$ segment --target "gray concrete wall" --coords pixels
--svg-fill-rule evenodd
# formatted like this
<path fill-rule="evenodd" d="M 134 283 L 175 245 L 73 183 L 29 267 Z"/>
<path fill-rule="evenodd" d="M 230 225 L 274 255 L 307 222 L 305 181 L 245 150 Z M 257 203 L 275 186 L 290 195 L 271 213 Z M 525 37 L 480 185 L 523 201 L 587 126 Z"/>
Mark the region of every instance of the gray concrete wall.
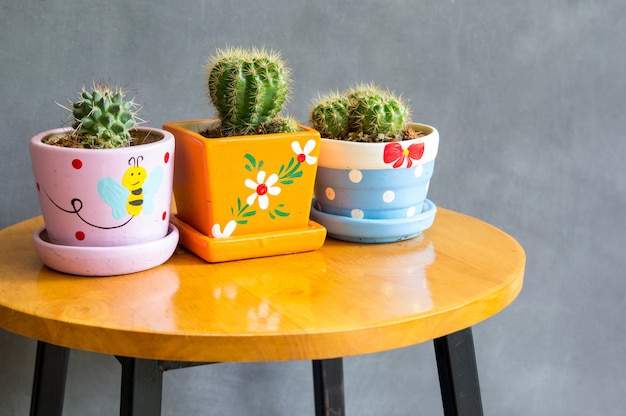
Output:
<path fill-rule="evenodd" d="M 345 88 L 357 82 L 374 82 L 402 93 L 411 103 L 415 120 L 437 126 L 442 142 L 429 196 L 436 204 L 483 219 L 515 236 L 526 249 L 528 258 L 525 289 L 512 306 L 474 329 L 485 411 L 489 415 L 622 415 L 626 402 L 623 358 L 626 352 L 625 286 L 626 134 L 626 3 L 622 1 L 530 0 L 520 2 L 483 0 L 291 1 L 148 1 L 4 0 L 0 4 L 0 228 L 39 214 L 26 143 L 34 133 L 61 125 L 66 115 L 53 101 L 62 101 L 94 78 L 123 83 L 136 90 L 149 125 L 214 115 L 204 91 L 203 66 L 206 56 L 227 45 L 264 46 L 281 50 L 293 70 L 294 86 L 289 112 L 306 122 L 308 105 L 318 92 Z M 312 413 L 310 363 L 293 362 L 276 364 L 225 364 L 166 373 L 165 414 L 295 415 Z M 426 343 L 411 348 L 346 359 L 346 394 L 348 415 L 441 415 L 432 344 Z M 120 371 L 114 359 L 93 353 L 73 352 L 66 404 L 66 415 L 115 415 Z M 0 415 L 27 414 L 35 342 L 0 330 L 0 351 L 6 364 L 0 374 Z"/>

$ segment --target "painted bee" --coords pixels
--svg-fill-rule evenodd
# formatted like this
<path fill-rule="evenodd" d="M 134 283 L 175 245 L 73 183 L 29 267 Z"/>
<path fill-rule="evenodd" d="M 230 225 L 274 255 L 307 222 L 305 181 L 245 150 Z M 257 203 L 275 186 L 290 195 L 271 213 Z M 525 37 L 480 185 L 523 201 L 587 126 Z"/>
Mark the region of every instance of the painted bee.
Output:
<path fill-rule="evenodd" d="M 161 167 L 156 167 L 149 175 L 145 168 L 139 165 L 140 161 L 143 160 L 143 156 L 135 157 L 131 157 L 128 162 L 130 166 L 125 172 L 122 178 L 121 183 L 111 178 L 103 178 L 98 183 L 98 192 L 103 201 L 107 203 L 112 209 L 112 215 L 117 220 L 121 220 L 127 213 L 134 217 L 141 213 L 150 214 L 153 209 L 152 199 L 158 190 L 162 181 L 163 171 Z"/>

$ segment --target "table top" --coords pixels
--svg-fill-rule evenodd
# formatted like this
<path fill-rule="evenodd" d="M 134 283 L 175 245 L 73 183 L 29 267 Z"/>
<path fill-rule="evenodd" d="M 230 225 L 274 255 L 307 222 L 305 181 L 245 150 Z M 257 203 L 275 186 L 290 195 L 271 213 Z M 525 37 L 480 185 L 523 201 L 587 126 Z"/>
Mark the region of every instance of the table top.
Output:
<path fill-rule="evenodd" d="M 390 244 L 357 244 L 328 239 L 322 248 L 311 252 L 214 264 L 207 263 L 180 247 L 168 262 L 148 271 L 113 277 L 85 277 L 62 274 L 43 266 L 34 249 L 31 234 L 44 224 L 40 216 L 0 230 L 0 327 L 24 336 L 67 347 L 139 358 L 186 361 L 269 361 L 336 358 L 399 348 L 443 336 L 471 326 L 497 313 L 513 301 L 522 288 L 525 259 L 524 250 L 513 238 L 496 228 L 473 218 L 440 207 L 433 226 L 415 239 Z"/>

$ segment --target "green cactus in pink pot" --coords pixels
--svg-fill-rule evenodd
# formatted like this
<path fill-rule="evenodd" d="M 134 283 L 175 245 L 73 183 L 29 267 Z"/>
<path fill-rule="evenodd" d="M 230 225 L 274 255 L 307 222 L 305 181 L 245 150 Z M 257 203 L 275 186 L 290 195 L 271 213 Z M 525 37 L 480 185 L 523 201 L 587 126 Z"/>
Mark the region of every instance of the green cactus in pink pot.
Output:
<path fill-rule="evenodd" d="M 82 88 L 78 101 L 72 102 L 72 107 L 67 109 L 72 112 L 72 126 L 75 130 L 74 135 L 83 147 L 94 148 L 112 148 L 129 146 L 132 140 L 131 135 L 131 129 L 136 126 L 138 118 L 137 114 L 139 106 L 132 100 L 127 100 L 121 87 L 111 87 L 102 82 L 94 83 L 91 89 Z"/>

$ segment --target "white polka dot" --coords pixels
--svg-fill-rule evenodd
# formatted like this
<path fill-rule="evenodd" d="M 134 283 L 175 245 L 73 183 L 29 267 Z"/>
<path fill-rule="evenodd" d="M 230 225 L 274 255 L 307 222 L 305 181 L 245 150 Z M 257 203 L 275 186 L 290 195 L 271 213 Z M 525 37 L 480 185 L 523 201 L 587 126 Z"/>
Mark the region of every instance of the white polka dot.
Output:
<path fill-rule="evenodd" d="M 349 172 L 349 177 L 350 181 L 354 183 L 358 183 L 361 182 L 363 176 L 361 171 L 359 170 L 354 169 Z"/>
<path fill-rule="evenodd" d="M 362 210 L 358 209 L 353 209 L 351 212 L 351 217 L 357 219 L 363 219 L 364 217 L 364 213 Z"/>
<path fill-rule="evenodd" d="M 325 193 L 326 197 L 331 201 L 335 199 L 335 192 L 333 188 L 329 187 L 327 189 L 326 187 Z"/>
<path fill-rule="evenodd" d="M 395 198 L 395 193 L 391 190 L 389 190 L 384 192 L 382 197 L 383 201 L 387 203 L 391 203 Z"/>
<path fill-rule="evenodd" d="M 414 176 L 418 178 L 421 177 L 424 171 L 423 165 L 419 164 L 421 165 L 417 165 L 414 171 Z"/>
<path fill-rule="evenodd" d="M 411 206 L 407 211 L 407 217 L 409 218 L 414 216 L 416 211 L 416 210 L 415 206 Z"/>

